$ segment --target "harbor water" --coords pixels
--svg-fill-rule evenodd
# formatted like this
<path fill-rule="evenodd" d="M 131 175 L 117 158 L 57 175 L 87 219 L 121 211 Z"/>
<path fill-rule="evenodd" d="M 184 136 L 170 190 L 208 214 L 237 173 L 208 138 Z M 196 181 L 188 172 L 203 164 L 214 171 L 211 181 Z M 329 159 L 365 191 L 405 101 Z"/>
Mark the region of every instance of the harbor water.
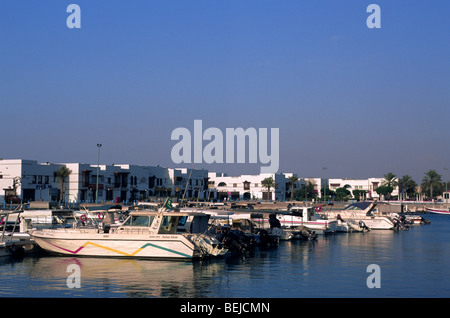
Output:
<path fill-rule="evenodd" d="M 243 258 L 236 257 L 209 261 L 188 262 L 156 261 L 132 259 L 113 259 L 58 256 L 41 253 L 17 259 L 7 257 L 0 260 L 0 297 L 117 298 L 312 298 L 353 298 L 394 297 L 445 298 L 450 296 L 450 216 L 425 214 L 432 223 L 428 225 L 413 225 L 409 231 L 375 230 L 365 233 L 341 233 L 320 237 L 315 241 L 282 241 L 275 247 L 257 250 L 251 257 Z M 72 263 L 79 269 L 79 286 L 70 285 Z M 380 286 L 372 286 L 368 284 L 374 272 L 369 269 L 371 264 L 378 265 L 377 278 Z"/>

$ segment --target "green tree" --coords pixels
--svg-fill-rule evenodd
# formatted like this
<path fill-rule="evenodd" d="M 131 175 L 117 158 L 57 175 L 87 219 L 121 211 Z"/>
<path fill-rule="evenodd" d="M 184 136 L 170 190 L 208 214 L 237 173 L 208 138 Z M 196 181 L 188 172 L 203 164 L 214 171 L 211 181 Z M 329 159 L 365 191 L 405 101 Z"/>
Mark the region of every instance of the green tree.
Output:
<path fill-rule="evenodd" d="M 325 200 L 329 200 L 329 198 L 333 198 L 336 197 L 336 192 L 332 190 L 328 187 L 326 187 L 321 189 L 321 194 L 324 199 Z M 326 192 L 326 197 L 325 195 Z"/>
<path fill-rule="evenodd" d="M 288 178 L 289 181 L 291 185 L 291 201 L 293 200 L 294 196 L 294 189 L 295 181 L 296 183 L 299 179 L 299 178 L 295 176 L 292 176 Z"/>
<path fill-rule="evenodd" d="M 271 198 L 270 191 L 271 188 L 276 188 L 276 185 L 274 180 L 273 177 L 268 177 L 263 180 L 262 181 L 262 186 L 265 188 L 267 188 L 268 196 L 270 198 Z"/>
<path fill-rule="evenodd" d="M 348 200 L 350 198 L 351 192 L 344 187 L 341 187 L 336 189 L 336 198 L 339 200 Z"/>
<path fill-rule="evenodd" d="M 353 190 L 352 193 L 354 198 L 359 201 L 361 199 L 361 195 L 366 193 L 368 191 L 364 190 Z"/>
<path fill-rule="evenodd" d="M 399 192 L 402 193 L 402 192 L 406 193 L 408 198 L 414 195 L 416 191 L 417 183 L 413 180 L 411 176 L 407 175 L 404 175 L 403 177 L 399 179 L 398 183 L 399 187 Z"/>
<path fill-rule="evenodd" d="M 62 166 L 61 168 L 56 171 L 55 176 L 59 179 L 60 185 L 60 196 L 59 200 L 62 201 L 63 199 L 64 185 L 65 179 L 73 172 L 65 166 Z"/>
<path fill-rule="evenodd" d="M 382 181 L 382 185 L 386 185 L 386 186 L 394 188 L 397 187 L 398 183 L 398 182 L 396 179 L 396 175 L 391 172 L 388 172 L 388 173 L 384 175 L 384 179 Z"/>
<path fill-rule="evenodd" d="M 433 198 L 442 187 L 442 176 L 437 173 L 436 170 L 428 170 L 430 171 L 426 172 L 421 185 L 423 191 L 421 192 L 425 193 L 426 190 L 429 190 L 430 196 L 430 198 Z"/>
<path fill-rule="evenodd" d="M 389 199 L 390 196 L 394 189 L 392 186 L 384 185 L 380 185 L 375 191 L 379 194 L 377 195 L 382 195 L 386 198 Z"/>
<path fill-rule="evenodd" d="M 303 184 L 302 187 L 299 189 L 295 190 L 294 195 L 297 199 L 298 200 L 303 200 L 305 201 L 309 199 L 307 198 L 314 198 L 318 195 L 317 194 L 315 191 L 315 185 L 309 179 L 304 186 Z"/>

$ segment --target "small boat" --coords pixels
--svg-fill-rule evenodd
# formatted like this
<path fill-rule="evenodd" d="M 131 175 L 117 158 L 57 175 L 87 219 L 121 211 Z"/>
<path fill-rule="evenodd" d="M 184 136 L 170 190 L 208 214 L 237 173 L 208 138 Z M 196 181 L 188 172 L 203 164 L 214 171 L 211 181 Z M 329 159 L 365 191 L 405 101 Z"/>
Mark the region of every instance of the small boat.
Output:
<path fill-rule="evenodd" d="M 429 220 L 424 218 L 423 216 L 419 215 L 407 215 L 406 218 L 409 223 L 410 221 L 410 224 L 417 225 L 429 224 L 432 222 Z"/>
<path fill-rule="evenodd" d="M 26 253 L 35 251 L 36 244 L 31 238 L 29 234 L 24 231 L 24 227 L 25 223 L 21 217 L 22 210 L 21 207 L 11 212 L 0 211 L 0 256 L 20 256 Z"/>
<path fill-rule="evenodd" d="M 61 208 L 63 209 L 36 209 L 24 210 L 20 216 L 26 221 L 36 226 L 45 226 L 49 227 L 57 225 L 62 226 L 71 227 L 73 222 L 76 222 L 75 214 L 73 210 L 69 209 Z"/>
<path fill-rule="evenodd" d="M 292 206 L 289 211 L 282 211 L 273 213 L 278 221 L 279 221 L 282 228 L 286 228 L 293 229 L 299 227 L 303 227 L 318 234 L 328 234 L 336 232 L 337 228 L 337 220 L 331 220 L 318 218 L 316 213 L 317 211 L 315 207 Z M 269 218 L 254 219 L 255 222 L 263 223 L 265 227 L 269 227 L 270 223 L 270 215 Z"/>
<path fill-rule="evenodd" d="M 396 228 L 396 224 L 391 216 L 387 214 L 385 215 L 379 215 L 377 211 L 376 212 L 377 203 L 373 202 L 358 202 L 349 205 L 342 210 L 330 211 L 322 212 L 325 218 L 337 220 L 339 216 L 346 221 L 350 220 L 355 222 L 359 225 L 365 226 L 372 230 L 379 230 L 392 229 Z"/>
<path fill-rule="evenodd" d="M 426 211 L 431 213 L 442 214 L 450 215 L 450 208 L 445 209 L 441 208 L 443 209 L 426 208 Z"/>
<path fill-rule="evenodd" d="M 209 227 L 208 221 L 209 215 L 200 213 L 175 212 L 164 207 L 156 211 L 132 211 L 124 222 L 116 226 L 106 227 L 104 223 L 102 227 L 79 227 L 59 229 L 49 229 L 33 230 L 29 232 L 32 237 L 41 248 L 52 253 L 81 256 L 141 258 L 177 260 L 192 260 L 201 258 L 220 257 L 226 254 L 227 250 L 214 236 L 205 234 Z M 179 233 L 178 228 L 180 223 L 186 222 L 189 217 L 194 217 L 187 232 Z"/>

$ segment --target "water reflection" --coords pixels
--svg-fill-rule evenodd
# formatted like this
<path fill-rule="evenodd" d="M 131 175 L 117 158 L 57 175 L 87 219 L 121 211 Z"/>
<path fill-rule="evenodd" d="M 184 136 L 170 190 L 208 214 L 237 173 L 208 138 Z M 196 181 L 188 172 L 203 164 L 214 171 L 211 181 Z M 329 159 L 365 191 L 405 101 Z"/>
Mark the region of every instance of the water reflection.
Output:
<path fill-rule="evenodd" d="M 47 288 L 53 292 L 61 291 L 67 293 L 72 292 L 67 286 L 66 281 L 69 275 L 67 268 L 71 263 L 80 266 L 81 272 L 81 284 L 83 292 L 90 292 L 120 294 L 127 297 L 184 297 L 189 294 L 195 297 L 196 292 L 193 263 L 187 262 L 156 261 L 123 259 L 84 258 L 46 256 L 36 260 L 27 273 L 32 279 L 50 282 Z"/>

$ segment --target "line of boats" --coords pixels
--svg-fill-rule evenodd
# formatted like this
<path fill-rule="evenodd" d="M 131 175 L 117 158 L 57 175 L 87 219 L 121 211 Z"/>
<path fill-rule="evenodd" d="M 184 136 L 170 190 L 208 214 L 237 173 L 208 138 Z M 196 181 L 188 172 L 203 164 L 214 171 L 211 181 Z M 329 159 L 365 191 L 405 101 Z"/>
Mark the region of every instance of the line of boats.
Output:
<path fill-rule="evenodd" d="M 197 207 L 186 207 L 174 208 L 165 204 L 157 209 L 134 207 L 124 211 L 120 205 L 98 206 L 76 210 L 64 209 L 33 211 L 21 207 L 12 212 L 0 212 L 0 227 L 2 231 L 0 243 L 0 255 L 8 255 L 32 251 L 38 248 L 52 253 L 76 256 L 107 257 L 127 257 L 155 259 L 188 260 L 207 258 L 223 257 L 231 253 L 251 253 L 256 246 L 275 244 L 282 240 L 296 239 L 313 240 L 322 235 L 343 232 L 363 232 L 374 230 L 408 229 L 411 224 L 429 224 L 428 220 L 419 215 L 406 215 L 402 213 L 381 212 L 377 202 L 362 202 L 351 204 L 342 210 L 323 210 L 323 206 L 293 206 L 288 211 L 266 212 L 240 212 Z"/>

